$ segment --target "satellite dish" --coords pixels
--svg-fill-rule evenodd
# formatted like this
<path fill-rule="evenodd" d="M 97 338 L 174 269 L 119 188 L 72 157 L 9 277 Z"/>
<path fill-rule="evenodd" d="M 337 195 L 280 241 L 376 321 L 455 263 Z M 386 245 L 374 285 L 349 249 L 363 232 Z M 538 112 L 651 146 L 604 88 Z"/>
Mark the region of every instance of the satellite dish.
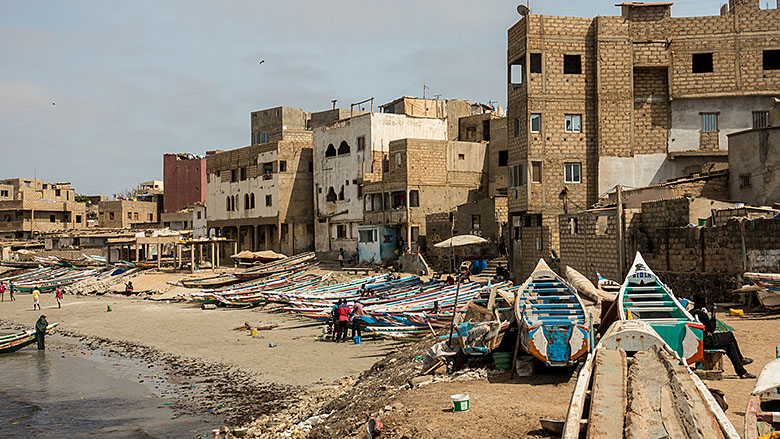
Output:
<path fill-rule="evenodd" d="M 517 11 L 519 15 L 524 16 L 528 15 L 530 11 L 529 12 L 529 8 L 524 5 L 518 5 L 517 7 Z"/>

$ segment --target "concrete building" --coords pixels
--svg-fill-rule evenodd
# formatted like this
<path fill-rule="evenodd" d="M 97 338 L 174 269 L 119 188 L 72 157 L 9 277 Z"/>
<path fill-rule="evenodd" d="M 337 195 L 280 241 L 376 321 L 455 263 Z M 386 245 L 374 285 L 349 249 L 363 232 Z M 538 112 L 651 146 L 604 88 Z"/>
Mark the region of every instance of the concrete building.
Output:
<path fill-rule="evenodd" d="M 508 30 L 508 134 L 510 177 L 508 202 L 512 227 L 520 233 L 513 237 L 513 260 L 515 280 L 523 280 L 540 257 L 551 257 L 559 248 L 557 215 L 587 209 L 605 192 L 617 185 L 640 187 L 697 172 L 707 163 L 727 161 L 726 134 L 746 129 L 765 116 L 773 96 L 780 87 L 780 53 L 776 42 L 780 35 L 780 9 L 760 9 L 758 0 L 730 0 L 718 16 L 694 17 L 671 17 L 671 3 L 623 3 L 621 16 L 586 18 L 547 16 L 528 14 Z"/>
<path fill-rule="evenodd" d="M 429 215 L 453 212 L 457 206 L 485 198 L 487 146 L 484 142 L 465 142 L 441 140 L 403 139 L 390 142 L 388 149 L 388 158 L 384 162 L 385 169 L 380 179 L 365 184 L 363 197 L 364 209 L 364 221 L 366 225 L 381 225 L 396 229 L 399 239 L 399 246 L 407 247 L 411 250 L 425 252 L 433 242 L 427 238 L 451 232 L 448 227 L 446 231 L 427 225 Z"/>
<path fill-rule="evenodd" d="M 121 200 L 106 200 L 100 202 L 98 206 L 99 218 L 99 226 L 102 228 L 120 228 L 149 227 L 158 224 L 160 220 L 159 213 L 159 206 L 157 202 L 151 201 Z"/>
<path fill-rule="evenodd" d="M 404 96 L 388 103 L 380 106 L 382 113 L 389 114 L 405 115 L 411 117 L 419 119 L 441 119 L 447 121 L 447 140 L 458 140 L 459 134 L 459 120 L 463 117 L 484 112 L 484 106 L 466 101 L 454 99 L 446 99 L 442 100 L 421 98 Z"/>
<path fill-rule="evenodd" d="M 197 203 L 193 205 L 192 235 L 193 239 L 198 239 L 205 238 L 209 237 L 208 231 L 207 220 L 207 209 L 205 203 Z"/>
<path fill-rule="evenodd" d="M 442 118 L 414 117 L 405 114 L 387 113 L 366 113 L 333 123 L 314 128 L 314 172 L 315 250 L 333 256 L 342 248 L 351 254 L 357 252 L 359 235 L 358 228 L 364 221 L 363 185 L 381 180 L 384 166 L 394 165 L 386 160 L 391 141 L 408 138 L 447 140 L 447 120 Z"/>
<path fill-rule="evenodd" d="M 138 191 L 138 195 L 149 195 L 158 194 L 160 195 L 164 193 L 164 181 L 160 180 L 153 180 L 139 183 Z"/>
<path fill-rule="evenodd" d="M 770 206 L 780 203 L 780 100 L 775 100 L 770 117 L 766 124 L 757 126 L 752 129 L 728 135 L 729 147 L 729 168 L 731 176 L 729 183 L 729 191 L 731 199 L 757 206 Z"/>
<path fill-rule="evenodd" d="M 243 148 L 207 155 L 207 216 L 208 228 L 216 235 L 238 240 L 238 250 L 270 250 L 290 254 L 311 250 L 313 246 L 312 173 L 312 132 L 307 129 L 309 117 L 307 113 L 295 108 L 281 107 L 252 113 L 252 136 L 253 144 Z"/>
<path fill-rule="evenodd" d="M 186 208 L 195 203 L 205 203 L 206 193 L 206 161 L 205 156 L 182 153 L 163 155 L 163 176 L 164 186 L 163 213 L 173 213 Z"/>
<path fill-rule="evenodd" d="M 12 179 L 0 180 L 0 238 L 7 239 L 29 239 L 41 233 L 68 230 L 81 229 L 86 227 L 86 204 L 75 201 L 76 195 L 69 182 L 51 183 L 45 183 L 41 180 L 16 178 Z"/>
<path fill-rule="evenodd" d="M 185 208 L 172 213 L 163 213 L 160 215 L 162 227 L 171 229 L 172 230 L 192 230 L 194 213 L 193 209 L 189 209 Z"/>

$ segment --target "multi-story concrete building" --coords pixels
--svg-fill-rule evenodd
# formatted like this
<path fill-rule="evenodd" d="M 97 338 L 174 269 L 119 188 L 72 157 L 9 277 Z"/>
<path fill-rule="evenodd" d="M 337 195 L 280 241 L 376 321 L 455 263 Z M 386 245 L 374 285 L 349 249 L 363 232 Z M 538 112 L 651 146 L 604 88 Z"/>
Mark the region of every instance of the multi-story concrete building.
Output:
<path fill-rule="evenodd" d="M 173 213 L 186 208 L 192 204 L 205 202 L 206 192 L 206 161 L 205 156 L 182 153 L 163 155 L 163 180 L 164 184 L 163 213 Z"/>
<path fill-rule="evenodd" d="M 81 229 L 86 227 L 86 204 L 75 201 L 76 194 L 68 182 L 54 183 L 45 183 L 41 180 L 17 178 L 13 179 L 0 180 L 0 238 L 9 239 L 29 239 L 43 232 L 51 232 L 67 230 Z"/>
<path fill-rule="evenodd" d="M 297 108 L 281 107 L 253 112 L 251 118 L 252 146 L 207 155 L 206 211 L 208 228 L 215 234 L 238 241 L 239 249 L 252 251 L 269 249 L 287 254 L 293 254 L 312 249 L 314 237 L 312 199 L 312 133 L 308 128 L 310 115 Z"/>
<path fill-rule="evenodd" d="M 603 193 L 619 185 L 638 187 L 699 171 L 704 163 L 727 160 L 726 134 L 748 128 L 769 109 L 770 96 L 780 91 L 780 9 L 760 9 L 758 0 L 730 0 L 719 15 L 702 17 L 671 17 L 671 3 L 623 3 L 621 16 L 588 18 L 526 15 L 508 31 L 508 135 L 510 176 L 508 201 L 513 232 L 513 272 L 519 280 L 528 274 L 539 257 L 550 257 L 558 247 L 558 214 L 587 209 Z"/>
<path fill-rule="evenodd" d="M 143 227 L 155 225 L 159 223 L 159 203 L 152 201 L 122 200 L 107 200 L 99 202 L 98 208 L 99 214 L 99 226 L 102 228 L 122 228 Z"/>
<path fill-rule="evenodd" d="M 406 114 L 386 113 L 366 113 L 314 128 L 314 180 L 315 248 L 317 252 L 332 255 L 342 249 L 352 254 L 358 250 L 358 227 L 363 221 L 363 185 L 381 180 L 383 168 L 391 141 L 408 138 L 447 140 L 447 128 L 446 111 L 441 107 L 442 118 L 430 117 L 413 117 Z M 438 101 L 427 101 L 433 106 Z"/>
<path fill-rule="evenodd" d="M 369 231 L 368 226 L 373 225 L 395 229 L 399 245 L 412 251 L 424 251 L 434 243 L 427 238 L 450 233 L 449 227 L 443 230 L 428 226 L 426 219 L 436 213 L 447 214 L 454 211 L 457 206 L 485 198 L 486 175 L 487 144 L 482 142 L 465 142 L 441 140 L 403 139 L 391 142 L 388 147 L 388 157 L 385 161 L 385 170 L 380 179 L 365 184 L 363 200 L 365 208 L 364 219 L 365 227 L 361 228 L 361 241 L 372 242 L 383 237 L 376 233 L 362 233 Z"/>
<path fill-rule="evenodd" d="M 731 176 L 729 183 L 729 191 L 731 199 L 756 206 L 770 206 L 780 204 L 780 174 L 778 170 L 780 166 L 780 99 L 776 99 L 767 119 L 759 121 L 753 129 L 735 133 L 729 135 L 729 168 Z"/>

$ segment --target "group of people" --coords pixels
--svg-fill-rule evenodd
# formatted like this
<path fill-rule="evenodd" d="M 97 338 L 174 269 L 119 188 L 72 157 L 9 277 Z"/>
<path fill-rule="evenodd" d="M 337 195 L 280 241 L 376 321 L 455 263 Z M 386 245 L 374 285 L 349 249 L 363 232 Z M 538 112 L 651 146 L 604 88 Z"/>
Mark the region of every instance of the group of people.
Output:
<path fill-rule="evenodd" d="M 361 338 L 360 317 L 366 315 L 362 304 L 360 300 L 356 300 L 351 308 L 345 299 L 340 299 L 333 307 L 331 311 L 331 315 L 333 327 L 333 340 L 336 342 L 343 342 L 347 341 L 348 330 L 351 322 L 352 338 L 355 343 L 359 343 Z"/>
<path fill-rule="evenodd" d="M 8 291 L 10 295 L 10 301 L 14 301 L 15 300 L 14 295 L 14 287 L 13 282 L 9 282 Z M 6 286 L 4 283 L 0 283 L 0 301 L 4 301 L 4 295 L 6 290 Z"/>

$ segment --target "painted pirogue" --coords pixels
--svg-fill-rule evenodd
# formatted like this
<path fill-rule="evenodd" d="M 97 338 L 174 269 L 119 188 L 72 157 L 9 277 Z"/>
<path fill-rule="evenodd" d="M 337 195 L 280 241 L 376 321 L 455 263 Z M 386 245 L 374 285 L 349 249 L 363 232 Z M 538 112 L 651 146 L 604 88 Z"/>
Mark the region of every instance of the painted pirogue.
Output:
<path fill-rule="evenodd" d="M 281 293 L 290 290 L 306 290 L 317 286 L 329 276 L 310 274 L 300 271 L 288 273 L 281 273 L 264 278 L 236 284 L 228 288 L 193 292 L 186 296 L 187 300 L 198 304 L 206 303 L 247 306 L 268 302 L 268 296 L 273 292 Z"/>
<path fill-rule="evenodd" d="M 593 334 L 591 317 L 573 287 L 552 271 L 542 258 L 535 269 L 517 292 L 514 308 L 520 331 L 520 342 L 524 350 L 549 366 L 571 366 L 579 359 L 584 357 L 593 348 Z"/>
<path fill-rule="evenodd" d="M 55 270 L 45 275 L 26 279 L 19 281 L 14 281 L 14 285 L 15 289 L 21 292 L 30 292 L 37 288 L 40 292 L 50 291 L 60 287 L 64 287 L 75 283 L 85 279 L 99 275 L 101 270 L 97 269 L 84 270 L 80 270 L 69 268 L 65 268 L 61 270 Z"/>
<path fill-rule="evenodd" d="M 638 319 L 648 323 L 680 357 L 689 364 L 693 364 L 703 358 L 703 340 L 704 326 L 697 321 L 680 303 L 669 288 L 659 280 L 646 264 L 640 253 L 637 252 L 634 262 L 620 290 L 618 298 L 618 315 L 621 320 Z"/>
<path fill-rule="evenodd" d="M 14 352 L 36 342 L 36 330 L 24 331 L 23 333 L 0 337 L 0 354 L 5 353 Z M 47 334 L 53 331 L 58 325 L 58 323 L 54 323 L 47 326 L 46 331 Z"/>

